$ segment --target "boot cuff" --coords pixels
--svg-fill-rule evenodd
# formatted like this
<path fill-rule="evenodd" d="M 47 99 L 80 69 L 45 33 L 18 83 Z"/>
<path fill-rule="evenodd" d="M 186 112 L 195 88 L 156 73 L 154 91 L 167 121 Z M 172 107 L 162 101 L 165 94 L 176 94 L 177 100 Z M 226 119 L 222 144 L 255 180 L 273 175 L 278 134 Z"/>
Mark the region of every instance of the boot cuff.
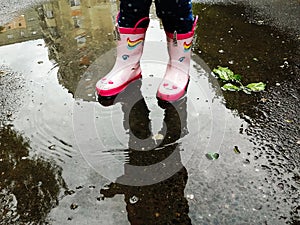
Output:
<path fill-rule="evenodd" d="M 124 27 L 117 27 L 119 28 L 119 32 L 123 34 L 144 34 L 147 30 L 149 23 L 149 19 L 150 21 L 149 17 L 145 17 L 141 19 L 135 24 L 136 25 L 132 28 Z M 147 27 L 143 28 L 142 26 L 142 28 L 138 27 L 141 23 L 145 22 L 146 20 L 148 23 Z"/>
<path fill-rule="evenodd" d="M 196 16 L 194 20 L 193 27 L 192 25 L 192 30 L 190 32 L 182 34 L 178 34 L 178 33 L 176 34 L 177 40 L 181 40 L 193 37 L 195 30 L 198 19 L 198 16 Z M 174 39 L 174 33 L 168 32 L 166 32 L 166 35 L 167 37 L 172 39 L 173 37 Z"/>
<path fill-rule="evenodd" d="M 131 28 L 123 27 L 119 27 L 119 32 L 122 34 L 144 34 L 146 32 L 147 28 Z"/>

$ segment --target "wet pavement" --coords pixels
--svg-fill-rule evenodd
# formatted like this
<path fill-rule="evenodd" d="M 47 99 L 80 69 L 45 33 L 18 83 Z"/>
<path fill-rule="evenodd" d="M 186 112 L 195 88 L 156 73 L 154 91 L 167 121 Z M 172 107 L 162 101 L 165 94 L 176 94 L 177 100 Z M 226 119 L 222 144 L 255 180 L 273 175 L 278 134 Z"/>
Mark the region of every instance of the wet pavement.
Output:
<path fill-rule="evenodd" d="M 98 99 L 95 95 L 94 85 L 113 65 L 115 54 L 113 30 L 113 21 L 118 9 L 116 2 L 104 1 L 87 2 L 73 1 L 55 1 L 50 3 L 40 3 L 21 11 L 16 7 L 13 13 L 15 19 L 8 24 L 3 23 L 0 35 L 0 109 L 0 198 L 0 224 L 208 224 L 277 224 L 299 224 L 300 187 L 299 78 L 300 54 L 298 25 L 300 5 L 294 0 L 280 7 L 285 12 L 280 15 L 279 2 L 269 2 L 262 7 L 258 2 L 233 1 L 228 4 L 221 2 L 194 4 L 194 13 L 199 15 L 196 41 L 194 46 L 191 67 L 191 79 L 186 97 L 174 104 L 156 101 L 155 93 L 167 63 L 166 45 L 162 28 L 156 16 L 152 12 L 142 61 L 143 79 L 133 83 L 116 98 Z M 241 74 L 245 83 L 262 81 L 268 85 L 264 92 L 251 94 L 221 91 L 221 83 L 210 72 L 218 65 L 230 67 L 235 72 Z M 214 161 L 206 156 L 213 153 L 218 156 Z"/>

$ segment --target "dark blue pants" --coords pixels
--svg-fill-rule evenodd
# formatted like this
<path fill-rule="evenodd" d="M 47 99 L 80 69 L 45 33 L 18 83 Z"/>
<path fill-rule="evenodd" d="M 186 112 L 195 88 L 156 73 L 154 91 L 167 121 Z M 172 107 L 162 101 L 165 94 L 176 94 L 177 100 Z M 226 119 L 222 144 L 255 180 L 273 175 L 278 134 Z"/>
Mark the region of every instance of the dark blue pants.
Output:
<path fill-rule="evenodd" d="M 193 22 L 194 20 L 192 12 L 192 5 L 191 0 L 155 0 L 156 10 L 157 15 L 162 21 L 165 31 L 173 33 L 176 29 L 177 33 L 186 33 L 192 30 Z M 134 27 L 137 22 L 142 18 L 149 16 L 149 12 L 152 0 L 120 0 L 120 12 L 118 22 L 120 27 Z M 145 27 L 148 25 L 144 23 L 139 26 L 141 27 Z"/>

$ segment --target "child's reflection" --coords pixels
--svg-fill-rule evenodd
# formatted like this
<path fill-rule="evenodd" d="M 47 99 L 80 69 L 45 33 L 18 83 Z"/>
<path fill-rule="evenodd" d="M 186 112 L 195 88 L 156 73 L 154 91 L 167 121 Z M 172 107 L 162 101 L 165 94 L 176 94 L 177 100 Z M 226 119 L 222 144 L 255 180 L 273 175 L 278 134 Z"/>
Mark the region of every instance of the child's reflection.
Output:
<path fill-rule="evenodd" d="M 182 165 L 177 140 L 187 134 L 186 117 L 186 97 L 175 103 L 166 103 L 160 102 L 159 105 L 165 110 L 164 123 L 162 130 L 165 130 L 165 135 L 163 140 L 156 148 L 149 126 L 150 122 L 149 117 L 149 111 L 139 89 L 142 82 L 138 81 L 126 88 L 126 92 L 119 99 L 122 103 L 122 109 L 124 113 L 124 128 L 130 130 L 129 141 L 129 162 L 125 166 L 125 174 L 117 179 L 115 183 L 111 183 L 108 187 L 101 189 L 100 193 L 110 198 L 117 194 L 124 194 L 128 215 L 128 219 L 132 225 L 153 224 L 182 224 L 186 225 L 191 224 L 188 214 L 188 203 L 184 196 L 184 190 L 187 182 L 188 176 L 186 168 Z M 136 186 L 124 185 L 124 183 L 129 184 L 137 179 L 144 179 L 140 177 L 136 178 L 136 173 L 132 173 L 132 166 L 144 167 L 155 164 L 160 165 L 156 169 L 157 173 L 149 175 L 153 181 L 150 185 Z M 104 105 L 111 104 L 105 99 L 99 99 L 99 102 Z M 132 99 L 141 99 L 135 103 Z M 141 143 L 136 141 L 141 138 Z M 155 182 L 155 180 L 163 180 L 159 182 Z M 111 98 L 111 103 L 115 101 Z M 148 172 L 153 173 L 153 169 Z M 165 179 L 160 178 L 165 177 Z"/>

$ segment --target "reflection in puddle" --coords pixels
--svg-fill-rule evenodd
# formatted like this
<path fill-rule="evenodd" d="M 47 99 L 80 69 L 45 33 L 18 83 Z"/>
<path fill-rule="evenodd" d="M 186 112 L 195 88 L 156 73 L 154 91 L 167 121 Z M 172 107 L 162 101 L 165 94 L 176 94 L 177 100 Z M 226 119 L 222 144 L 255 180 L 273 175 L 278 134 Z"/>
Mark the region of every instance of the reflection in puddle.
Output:
<path fill-rule="evenodd" d="M 42 6 L 37 8 L 42 24 L 42 29 L 45 41 L 49 48 L 49 58 L 54 60 L 58 63 L 59 69 L 58 73 L 59 77 L 59 82 L 72 93 L 75 93 L 76 88 L 81 76 L 85 70 L 95 59 L 99 55 L 109 50 L 114 45 L 112 36 L 113 24 L 112 12 L 115 6 L 109 1 L 85 2 L 87 1 L 77 2 L 70 2 L 61 0 L 45 4 Z"/>
<path fill-rule="evenodd" d="M 0 171 L 1 176 L 0 183 L 1 190 L 0 195 L 0 212 L 1 222 L 5 224 L 34 223 L 38 224 L 44 221 L 50 210 L 58 205 L 58 196 L 61 188 L 65 186 L 64 181 L 61 176 L 61 169 L 53 164 L 41 159 L 31 159 L 29 156 L 30 146 L 28 141 L 24 139 L 21 135 L 17 133 L 10 127 L 2 127 L 0 130 L 0 157 L 1 162 Z"/>
<path fill-rule="evenodd" d="M 166 129 L 161 130 L 164 123 L 164 111 L 159 107 L 155 94 L 168 62 L 166 42 L 163 31 L 157 18 L 152 18 L 147 33 L 145 45 L 141 63 L 143 74 L 142 84 L 131 88 L 110 101 L 115 104 L 110 107 L 103 107 L 94 102 L 94 85 L 108 70 L 113 65 L 115 48 L 101 55 L 93 62 L 82 76 L 75 93 L 76 101 L 73 111 L 73 122 L 77 144 L 84 158 L 98 173 L 112 180 L 116 180 L 120 175 L 124 174 L 124 164 L 130 160 L 130 151 L 121 149 L 131 148 L 137 150 L 151 150 L 158 147 L 163 139 L 168 138 L 165 133 Z M 222 141 L 223 130 L 226 124 L 226 111 L 220 102 L 221 101 L 212 89 L 208 81 L 209 74 L 208 69 L 203 61 L 195 55 L 191 65 L 191 80 L 187 95 L 188 100 L 186 104 L 190 114 L 182 122 L 170 116 L 173 123 L 169 123 L 169 128 L 178 126 L 185 121 L 189 130 L 189 134 L 185 137 L 178 139 L 182 151 L 183 165 L 188 164 L 194 153 L 199 155 L 199 165 L 203 170 L 210 164 L 201 154 L 209 149 L 218 149 Z M 132 181 L 131 185 L 149 185 L 164 180 L 163 178 L 154 178 L 139 174 L 139 176 L 144 177 L 146 181 L 140 183 L 139 179 Z M 146 127 L 151 126 L 151 131 L 149 137 L 143 141 L 142 148 L 138 134 L 146 131 Z M 156 166 L 159 162 L 147 166 L 147 170 L 160 171 Z M 139 101 L 145 101 L 148 109 L 143 109 L 143 104 L 140 105 Z M 131 112 L 139 112 L 133 116 L 134 120 L 130 120 Z M 142 116 L 149 114 L 150 126 L 147 120 L 148 116 Z M 167 159 L 160 164 L 169 163 Z M 108 102 L 100 102 L 105 106 Z M 146 170 L 139 167 L 140 172 Z M 174 173 L 167 174 L 169 178 Z M 214 83 L 216 90 L 219 86 Z M 136 90 L 142 91 L 139 95 Z M 192 143 L 191 138 L 196 138 Z M 170 136 L 176 135 L 171 132 Z M 138 109 L 132 111 L 133 107 Z M 134 129 L 136 133 L 132 135 Z"/>
<path fill-rule="evenodd" d="M 77 84 L 86 67 L 92 63 L 96 56 L 108 50 L 114 45 L 112 36 L 113 24 L 112 11 L 116 11 L 116 4 L 113 4 L 108 1 L 86 2 L 85 1 L 76 3 L 61 0 L 59 1 L 54 1 L 38 6 L 33 9 L 29 9 L 22 15 L 9 23 L 2 26 L 0 36 L 0 45 L 5 45 L 43 38 L 48 48 L 50 60 L 54 60 L 59 65 L 59 80 L 62 85 L 68 89 L 71 93 L 75 92 Z"/>
<path fill-rule="evenodd" d="M 26 41 L 39 39 L 43 37 L 41 30 L 40 23 L 39 18 L 38 20 L 38 15 L 35 9 L 28 9 L 25 14 L 21 15 L 10 22 L 2 26 L 0 26 L 0 46 L 5 45 L 16 43 L 24 42 Z"/>
<path fill-rule="evenodd" d="M 129 130 L 128 159 L 124 166 L 124 174 L 116 179 L 117 180 L 99 191 L 106 198 L 110 198 L 117 194 L 124 194 L 128 218 L 131 224 L 143 224 L 146 220 L 148 224 L 192 224 L 188 214 L 188 206 L 187 201 L 184 196 L 184 191 L 187 180 L 187 170 L 182 164 L 180 154 L 180 147 L 176 140 L 183 137 L 188 133 L 186 121 L 187 117 L 186 110 L 187 106 L 185 98 L 175 104 L 165 103 L 160 103 L 160 107 L 164 110 L 164 125 L 161 133 L 164 133 L 163 141 L 156 147 L 153 139 L 148 139 L 151 137 L 149 113 L 146 103 L 139 90 L 142 82 L 138 81 L 126 89 L 119 101 L 122 101 L 122 109 L 125 118 L 128 118 L 128 123 L 124 122 L 125 129 Z M 136 99 L 140 99 L 132 107 L 132 98 Z"/>
<path fill-rule="evenodd" d="M 67 1 L 61 0 L 43 4 L 27 11 L 10 23 L 1 27 L 0 40 L 1 67 L 0 76 L 0 86 L 9 87 L 15 85 L 16 92 L 7 91 L 1 106 L 0 150 L 1 154 L 1 197 L 11 211 L 0 211 L 0 215 L 8 223 L 14 220 L 37 223 L 46 219 L 55 224 L 75 223 L 80 224 L 127 224 L 127 218 L 131 224 L 141 224 L 146 220 L 151 224 L 213 224 L 250 224 L 254 219 L 258 223 L 268 220 L 278 222 L 271 209 L 263 205 L 267 202 L 274 203 L 269 189 L 263 190 L 264 177 L 257 178 L 259 173 L 254 168 L 253 160 L 249 160 L 252 147 L 238 131 L 248 129 L 246 124 L 221 104 L 225 99 L 227 108 L 237 109 L 239 113 L 256 117 L 256 113 L 250 113 L 257 105 L 257 96 L 252 97 L 234 93 L 225 93 L 224 99 L 215 79 L 209 73 L 209 69 L 198 55 L 194 55 L 191 67 L 191 81 L 186 98 L 178 105 L 162 106 L 153 96 L 167 63 L 163 31 L 157 18 L 153 15 L 142 63 L 143 75 L 142 85 L 139 80 L 133 91 L 129 89 L 117 98 L 100 105 L 95 96 L 94 83 L 109 70 L 114 61 L 113 21 L 117 11 L 117 2 L 105 1 Z M 195 50 L 212 67 L 222 64 L 242 73 L 247 81 L 267 81 L 269 86 L 292 79 L 296 44 L 267 26 L 251 24 L 239 13 L 245 9 L 238 6 L 219 6 L 194 4 L 195 12 L 201 16 Z M 10 128 L 3 127 L 2 123 L 11 125 L 30 139 L 30 145 Z M 206 160 L 205 152 L 219 152 L 220 158 L 214 162 Z M 22 83 L 14 82 L 18 77 L 11 70 L 23 74 Z M 152 171 L 136 170 L 136 166 L 150 169 L 149 165 L 157 165 Z M 62 188 L 68 189 L 58 203 L 57 197 Z M 234 146 L 239 146 L 239 155 L 227 150 Z M 280 206 L 288 212 L 291 207 L 283 202 Z M 18 96 L 18 105 L 9 95 Z M 100 188 L 102 196 L 103 201 L 97 201 Z M 190 193 L 189 205 L 184 192 Z M 62 166 L 63 179 L 57 165 Z M 138 101 L 131 102 L 135 93 Z M 125 195 L 125 200 L 120 198 L 117 194 Z M 109 179 L 110 185 L 103 188 Z"/>

